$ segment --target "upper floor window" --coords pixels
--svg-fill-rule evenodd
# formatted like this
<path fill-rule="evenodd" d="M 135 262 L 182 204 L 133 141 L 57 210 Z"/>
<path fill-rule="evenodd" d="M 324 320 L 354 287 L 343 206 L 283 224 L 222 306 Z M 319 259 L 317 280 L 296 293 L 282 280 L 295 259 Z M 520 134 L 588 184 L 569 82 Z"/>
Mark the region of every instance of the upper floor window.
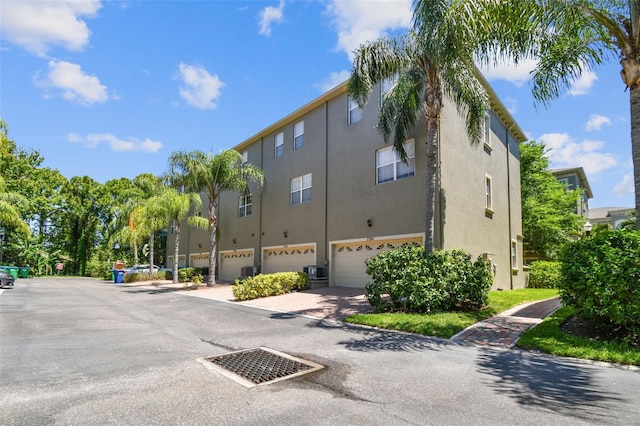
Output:
<path fill-rule="evenodd" d="M 484 119 L 484 131 L 483 140 L 484 144 L 487 148 L 491 148 L 492 147 L 491 138 L 491 121 L 490 114 L 486 112 Z"/>
<path fill-rule="evenodd" d="M 291 205 L 307 202 L 311 200 L 312 174 L 308 174 L 291 179 Z"/>
<path fill-rule="evenodd" d="M 359 107 L 357 103 L 353 98 L 349 97 L 348 100 L 349 115 L 348 116 L 348 124 L 351 125 L 362 120 L 363 116 L 363 110 Z"/>
<path fill-rule="evenodd" d="M 294 149 L 298 149 L 302 147 L 304 144 L 304 121 L 300 121 L 294 125 Z"/>
<path fill-rule="evenodd" d="M 285 133 L 281 132 L 275 135 L 275 158 L 281 157 L 283 155 L 284 147 L 284 134 Z"/>
<path fill-rule="evenodd" d="M 517 254 L 517 241 L 513 240 L 511 242 L 511 266 L 512 270 L 514 270 L 518 269 Z"/>
<path fill-rule="evenodd" d="M 247 163 L 248 161 L 248 152 L 249 151 L 245 150 L 241 152 L 242 157 L 242 161 L 243 163 Z"/>
<path fill-rule="evenodd" d="M 492 187 L 492 179 L 489 175 L 485 175 L 485 208 L 488 213 L 493 213 Z"/>
<path fill-rule="evenodd" d="M 252 214 L 252 196 L 249 192 L 245 194 L 240 196 L 239 199 L 239 217 L 244 217 L 248 216 Z"/>
<path fill-rule="evenodd" d="M 407 163 L 403 162 L 398 154 L 393 150 L 393 146 L 381 149 L 376 152 L 376 160 L 377 184 L 397 180 L 414 175 L 415 167 L 415 147 L 414 140 L 408 140 L 403 146 L 407 156 Z"/>
<path fill-rule="evenodd" d="M 387 78 L 382 80 L 380 85 L 381 91 L 381 104 L 384 100 L 385 96 L 389 90 L 391 90 L 398 82 L 399 75 L 396 73 L 391 76 Z"/>

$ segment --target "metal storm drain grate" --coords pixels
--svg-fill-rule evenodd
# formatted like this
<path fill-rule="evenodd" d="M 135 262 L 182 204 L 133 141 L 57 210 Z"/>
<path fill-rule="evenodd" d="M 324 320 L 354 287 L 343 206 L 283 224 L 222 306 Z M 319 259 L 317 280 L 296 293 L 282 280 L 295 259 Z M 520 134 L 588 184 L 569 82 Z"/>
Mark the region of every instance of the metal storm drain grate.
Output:
<path fill-rule="evenodd" d="M 252 387 L 271 383 L 296 377 L 322 369 L 322 365 L 295 357 L 264 347 L 233 352 L 196 360 L 208 368 L 218 372 L 247 387 Z"/>

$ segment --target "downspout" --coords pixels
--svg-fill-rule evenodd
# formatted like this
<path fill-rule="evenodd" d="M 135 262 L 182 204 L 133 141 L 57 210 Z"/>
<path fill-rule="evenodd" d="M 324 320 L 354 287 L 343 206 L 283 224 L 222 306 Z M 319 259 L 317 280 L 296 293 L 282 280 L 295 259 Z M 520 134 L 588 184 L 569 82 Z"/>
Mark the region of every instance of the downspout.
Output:
<path fill-rule="evenodd" d="M 511 193 L 510 159 L 510 152 L 509 129 L 505 127 L 506 153 L 507 179 L 507 190 L 508 212 L 508 227 L 509 239 L 508 237 L 509 269 L 508 267 L 509 272 L 510 290 L 513 290 L 513 268 L 511 255 L 512 245 L 512 216 Z M 516 245 L 517 248 L 517 242 Z"/>
<path fill-rule="evenodd" d="M 254 262 L 258 261 L 258 273 L 262 273 L 262 234 L 263 212 L 263 188 L 261 188 L 259 197 L 260 203 L 259 217 L 258 232 L 258 245 L 257 249 L 258 251 L 259 259 L 255 259 Z M 263 171 L 264 159 L 264 137 L 260 137 L 260 147 L 261 153 L 260 162 L 261 160 L 260 167 Z M 266 187 L 266 182 L 264 184 Z"/>
<path fill-rule="evenodd" d="M 328 156 L 329 152 L 328 147 L 329 139 L 328 134 L 329 130 L 328 107 L 328 102 L 325 101 L 324 108 L 325 106 L 325 152 L 324 156 L 325 162 L 325 183 L 324 206 L 324 262 L 323 266 L 325 271 L 325 276 L 329 277 L 328 271 L 329 253 L 330 249 L 328 239 L 328 185 L 329 181 L 328 170 Z M 331 287 L 331 282 L 328 283 Z"/>

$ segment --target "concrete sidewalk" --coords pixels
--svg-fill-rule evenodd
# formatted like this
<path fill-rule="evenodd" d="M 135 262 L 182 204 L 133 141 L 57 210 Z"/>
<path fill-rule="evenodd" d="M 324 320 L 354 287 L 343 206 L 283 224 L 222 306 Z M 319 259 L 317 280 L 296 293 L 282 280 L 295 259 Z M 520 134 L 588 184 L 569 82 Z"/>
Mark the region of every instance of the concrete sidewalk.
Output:
<path fill-rule="evenodd" d="M 219 283 L 213 287 L 202 286 L 194 290 L 185 290 L 182 284 L 174 284 L 169 281 L 161 282 L 131 283 L 126 285 L 143 285 L 162 291 L 174 291 L 185 295 L 205 298 L 269 310 L 286 315 L 297 315 L 315 319 L 340 321 L 352 314 L 374 312 L 373 308 L 365 298 L 365 290 L 360 288 L 336 287 L 327 287 L 240 302 L 235 300 L 229 283 Z M 475 324 L 453 336 L 450 340 L 457 342 L 486 346 L 505 347 L 510 348 L 514 346 L 522 333 L 538 323 L 562 306 L 558 297 L 549 299 L 523 304 Z"/>

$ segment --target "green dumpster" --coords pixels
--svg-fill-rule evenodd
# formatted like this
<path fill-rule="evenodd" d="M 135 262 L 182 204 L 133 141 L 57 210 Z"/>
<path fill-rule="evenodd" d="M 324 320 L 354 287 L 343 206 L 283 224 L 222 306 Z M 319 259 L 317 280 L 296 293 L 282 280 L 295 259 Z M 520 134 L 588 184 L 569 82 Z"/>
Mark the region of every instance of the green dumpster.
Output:
<path fill-rule="evenodd" d="M 20 278 L 28 278 L 30 269 L 29 267 L 20 267 L 19 270 L 19 274 Z"/>
<path fill-rule="evenodd" d="M 12 275 L 14 279 L 18 279 L 19 268 L 18 267 L 10 266 L 4 266 L 5 271 L 11 275 Z"/>

